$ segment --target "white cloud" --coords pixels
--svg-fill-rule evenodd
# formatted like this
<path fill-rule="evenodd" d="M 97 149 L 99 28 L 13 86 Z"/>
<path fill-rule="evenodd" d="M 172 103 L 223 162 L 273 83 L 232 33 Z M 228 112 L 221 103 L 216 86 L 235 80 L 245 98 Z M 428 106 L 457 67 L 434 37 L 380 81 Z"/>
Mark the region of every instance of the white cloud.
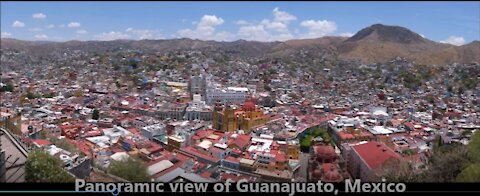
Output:
<path fill-rule="evenodd" d="M 287 32 L 283 33 L 271 33 L 264 27 L 266 26 L 259 24 L 261 25 L 252 25 L 244 26 L 240 27 L 238 34 L 238 36 L 242 39 L 248 40 L 251 41 L 285 41 L 291 39 L 295 38 L 294 37 L 291 33 Z"/>
<path fill-rule="evenodd" d="M 220 25 L 224 23 L 223 19 L 214 15 L 205 15 L 201 18 L 200 22 L 196 23 L 196 25 L 195 29 L 183 29 L 178 31 L 177 33 L 180 37 L 184 37 L 196 39 L 209 40 L 219 40 L 217 36 L 218 34 L 219 33 L 215 34 L 215 27 Z M 225 36 L 226 34 L 224 31 L 221 35 L 221 36 Z"/>
<path fill-rule="evenodd" d="M 78 30 L 75 32 L 78 34 L 88 34 L 88 32 L 86 30 L 82 29 Z"/>
<path fill-rule="evenodd" d="M 12 27 L 16 28 L 20 28 L 25 27 L 25 23 L 22 22 L 17 20 L 18 21 L 14 21 L 14 24 L 13 22 Z"/>
<path fill-rule="evenodd" d="M 273 11 L 273 21 L 271 21 L 267 19 L 262 20 L 261 24 L 264 25 L 265 28 L 274 30 L 278 32 L 287 33 L 288 33 L 288 24 L 292 21 L 296 20 L 298 18 L 297 17 L 286 12 L 282 11 L 281 12 L 277 6 Z"/>
<path fill-rule="evenodd" d="M 29 28 L 28 31 L 35 32 L 42 31 L 42 29 L 40 28 Z"/>
<path fill-rule="evenodd" d="M 354 33 L 346 32 L 344 33 L 339 34 L 339 36 L 344 37 L 351 37 L 355 34 Z"/>
<path fill-rule="evenodd" d="M 455 36 L 451 36 L 449 37 L 445 40 L 440 41 L 440 43 L 452 44 L 453 45 L 459 46 L 464 44 L 465 42 L 464 38 L 462 37 Z"/>
<path fill-rule="evenodd" d="M 0 36 L 1 35 L 0 37 L 3 38 L 11 37 L 13 35 L 11 33 L 7 32 L 1 32 Z"/>
<path fill-rule="evenodd" d="M 129 36 L 130 36 L 134 39 L 141 39 L 139 40 L 146 39 L 163 39 L 163 37 L 159 32 L 158 30 L 142 29 L 134 29 L 130 27 L 125 30 Z"/>
<path fill-rule="evenodd" d="M 201 26 L 215 26 L 220 25 L 224 23 L 224 20 L 221 18 L 214 15 L 204 15 L 200 21 L 198 25 Z"/>
<path fill-rule="evenodd" d="M 318 21 L 312 20 L 305 20 L 300 23 L 301 26 L 307 28 L 308 30 L 307 34 L 301 36 L 304 38 L 315 38 L 324 36 L 328 34 L 330 34 L 336 31 L 337 27 L 335 23 L 336 22 L 324 20 L 316 20 Z"/>
<path fill-rule="evenodd" d="M 243 20 L 239 20 L 234 23 L 237 25 L 248 25 L 249 23 L 247 21 Z"/>
<path fill-rule="evenodd" d="M 33 18 L 38 19 L 45 19 L 47 16 L 45 14 L 41 13 L 36 13 L 32 15 Z"/>
<path fill-rule="evenodd" d="M 238 34 L 242 39 L 249 40 L 262 41 L 266 41 L 270 39 L 272 37 L 271 36 L 265 29 L 263 25 L 249 25 L 247 26 L 243 26 L 239 28 Z"/>
<path fill-rule="evenodd" d="M 237 21 L 237 24 L 242 25 L 238 31 L 238 35 L 241 39 L 259 41 L 284 41 L 296 37 L 290 33 L 288 26 L 291 21 L 297 20 L 297 17 L 293 15 L 286 12 L 282 11 L 277 7 L 272 10 L 273 15 L 273 19 L 263 19 L 260 23 L 256 24 L 252 24 L 245 22 L 241 21 Z"/>
<path fill-rule="evenodd" d="M 159 30 L 143 29 L 135 29 L 131 27 L 128 27 L 124 32 L 120 31 L 103 32 L 103 33 L 95 35 L 93 39 L 104 41 L 109 41 L 121 39 L 144 40 L 142 39 L 163 39 L 163 37 L 160 33 Z"/>
<path fill-rule="evenodd" d="M 70 22 L 67 26 L 70 28 L 77 28 L 81 26 L 81 24 L 77 22 Z"/>
<path fill-rule="evenodd" d="M 282 11 L 281 12 L 277 6 L 273 11 L 274 17 L 274 21 L 287 23 L 289 22 L 297 19 L 297 17 L 286 12 Z"/>
<path fill-rule="evenodd" d="M 38 34 L 34 36 L 35 39 L 42 40 L 48 39 L 48 36 L 44 34 Z"/>
<path fill-rule="evenodd" d="M 110 32 L 103 32 L 102 34 L 94 35 L 95 39 L 103 41 L 108 41 L 122 39 L 130 39 L 131 37 L 130 35 L 119 32 L 112 31 Z"/>
<path fill-rule="evenodd" d="M 265 19 L 263 20 L 262 20 L 261 24 L 264 25 L 265 28 L 274 30 L 280 32 L 284 32 L 288 31 L 288 28 L 287 24 L 280 22 L 276 21 L 270 22 L 269 20 Z"/>
<path fill-rule="evenodd" d="M 45 27 L 48 29 L 51 29 L 55 27 L 56 26 L 52 24 Z"/>
<path fill-rule="evenodd" d="M 65 24 L 61 24 L 57 26 L 60 28 L 64 28 L 65 26 Z"/>

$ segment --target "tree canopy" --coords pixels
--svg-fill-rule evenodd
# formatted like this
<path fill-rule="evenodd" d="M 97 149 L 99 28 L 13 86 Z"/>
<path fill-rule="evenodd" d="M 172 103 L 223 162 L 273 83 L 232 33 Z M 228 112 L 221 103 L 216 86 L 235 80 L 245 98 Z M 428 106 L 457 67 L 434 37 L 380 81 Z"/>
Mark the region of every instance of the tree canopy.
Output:
<path fill-rule="evenodd" d="M 27 182 L 74 182 L 75 178 L 62 169 L 62 162 L 57 158 L 51 156 L 41 151 L 33 151 L 30 152 L 25 165 L 26 179 Z"/>
<path fill-rule="evenodd" d="M 99 119 L 99 111 L 96 109 L 94 109 L 92 115 L 92 119 L 97 120 Z"/>
<path fill-rule="evenodd" d="M 480 182 L 480 163 L 479 159 L 480 153 L 480 134 L 474 134 L 471 139 L 470 142 L 467 146 L 455 143 L 449 144 L 444 144 L 440 136 L 437 136 L 435 140 L 432 142 L 433 146 L 433 154 L 430 154 L 429 161 L 426 165 L 427 170 L 419 171 L 415 171 L 412 166 L 406 163 L 400 163 L 386 172 L 383 176 L 385 178 L 389 181 L 408 182 L 453 182 L 457 181 L 462 182 Z"/>
<path fill-rule="evenodd" d="M 472 164 L 462 171 L 457 177 L 457 181 L 460 182 L 480 182 L 480 164 L 478 163 L 474 164 Z"/>
<path fill-rule="evenodd" d="M 147 167 L 139 160 L 135 158 L 130 157 L 126 159 L 121 161 L 112 161 L 108 169 L 110 173 L 117 176 L 132 182 L 149 182 L 150 178 L 147 172 Z"/>
<path fill-rule="evenodd" d="M 11 84 L 6 84 L 6 85 L 1 87 L 0 90 L 0 92 L 5 92 L 6 91 L 13 92 L 14 86 Z"/>
<path fill-rule="evenodd" d="M 474 162 L 480 163 L 480 134 L 479 132 L 480 130 L 477 130 L 472 136 L 469 144 L 468 145 L 468 150 L 469 158 Z"/>
<path fill-rule="evenodd" d="M 467 148 L 468 150 L 468 157 L 471 162 L 468 167 L 467 167 L 457 176 L 456 181 L 461 182 L 480 182 L 480 134 L 478 129 L 472 136 Z"/>

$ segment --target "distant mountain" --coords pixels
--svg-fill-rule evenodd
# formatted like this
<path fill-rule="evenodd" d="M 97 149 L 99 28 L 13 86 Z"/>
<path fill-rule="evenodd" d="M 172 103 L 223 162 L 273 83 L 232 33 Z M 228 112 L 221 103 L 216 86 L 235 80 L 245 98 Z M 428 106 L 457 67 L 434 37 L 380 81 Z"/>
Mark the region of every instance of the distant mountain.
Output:
<path fill-rule="evenodd" d="M 398 56 L 414 61 L 419 64 L 444 64 L 457 62 L 460 63 L 468 63 L 480 60 L 480 53 L 473 55 L 467 50 L 474 50 L 475 46 L 478 51 L 478 44 L 462 50 L 462 46 L 458 47 L 453 45 L 440 43 L 429 40 L 406 28 L 397 26 L 389 26 L 380 24 L 376 24 L 363 29 L 339 45 L 337 47 L 340 59 L 351 60 L 359 60 L 366 63 L 385 62 L 390 60 Z"/>
<path fill-rule="evenodd" d="M 457 60 L 462 62 L 475 61 L 479 63 L 480 63 L 480 41 L 473 41 L 468 44 L 457 47 L 456 50 L 458 55 L 458 59 Z"/>
<path fill-rule="evenodd" d="M 387 62 L 397 57 L 402 57 L 414 61 L 419 64 L 440 64 L 480 62 L 480 42 L 476 41 L 460 46 L 439 43 L 425 38 L 414 32 L 404 27 L 375 24 L 361 30 L 350 38 L 329 36 L 313 39 L 306 39 L 290 40 L 282 42 L 262 42 L 241 40 L 230 42 L 205 41 L 189 39 L 147 40 L 81 41 L 55 42 L 35 42 L 1 38 L 1 50 L 8 50 L 25 51 L 32 55 L 48 55 L 52 53 L 62 54 L 65 50 L 80 50 L 98 53 L 127 49 L 140 50 L 147 52 L 161 52 L 191 50 L 199 50 L 208 55 L 227 55 L 235 57 L 266 57 L 279 58 L 309 62 L 307 58 L 312 58 L 324 60 L 340 60 L 359 61 L 365 63 L 380 63 Z"/>
<path fill-rule="evenodd" d="M 418 34 L 413 32 L 406 28 L 398 26 L 390 26 L 379 24 L 375 24 L 371 26 L 363 29 L 358 32 L 353 36 L 346 40 L 346 42 L 355 42 L 365 40 L 363 41 L 369 40 L 373 41 L 390 42 L 405 44 L 413 44 L 424 43 L 428 41 Z"/>

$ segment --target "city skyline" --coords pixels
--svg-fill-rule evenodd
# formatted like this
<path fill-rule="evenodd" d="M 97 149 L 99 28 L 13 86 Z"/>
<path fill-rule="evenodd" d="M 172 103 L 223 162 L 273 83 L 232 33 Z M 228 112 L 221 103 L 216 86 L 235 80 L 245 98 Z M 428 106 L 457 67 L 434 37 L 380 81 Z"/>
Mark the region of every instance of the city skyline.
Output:
<path fill-rule="evenodd" d="M 24 40 L 58 41 L 81 40 L 101 40 L 130 39 L 134 40 L 149 39 L 165 39 L 186 38 L 221 41 L 234 41 L 240 39 L 258 41 L 281 41 L 296 39 L 316 38 L 326 36 L 350 36 L 365 27 L 378 23 L 405 27 L 433 41 L 461 45 L 480 39 L 480 2 L 330 2 L 306 2 L 302 4 L 291 2 L 191 2 L 47 2 L 1 2 L 1 29 L 2 38 L 14 38 Z"/>

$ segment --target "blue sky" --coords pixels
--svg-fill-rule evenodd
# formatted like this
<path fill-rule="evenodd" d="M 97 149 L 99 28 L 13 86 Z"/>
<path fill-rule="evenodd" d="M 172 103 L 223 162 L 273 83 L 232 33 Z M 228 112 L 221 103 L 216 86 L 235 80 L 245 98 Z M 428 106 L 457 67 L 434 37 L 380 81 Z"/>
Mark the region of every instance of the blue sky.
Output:
<path fill-rule="evenodd" d="M 78 40 L 148 39 L 165 39 L 186 37 L 205 40 L 232 41 L 240 39 L 263 41 L 281 41 L 290 39 L 313 38 L 329 35 L 349 36 L 363 28 L 377 23 L 404 26 L 430 39 L 459 45 L 480 39 L 480 2 L 140 2 L 1 2 L 1 29 L 2 37 L 10 37 L 25 40 L 48 40 L 55 41 Z"/>

